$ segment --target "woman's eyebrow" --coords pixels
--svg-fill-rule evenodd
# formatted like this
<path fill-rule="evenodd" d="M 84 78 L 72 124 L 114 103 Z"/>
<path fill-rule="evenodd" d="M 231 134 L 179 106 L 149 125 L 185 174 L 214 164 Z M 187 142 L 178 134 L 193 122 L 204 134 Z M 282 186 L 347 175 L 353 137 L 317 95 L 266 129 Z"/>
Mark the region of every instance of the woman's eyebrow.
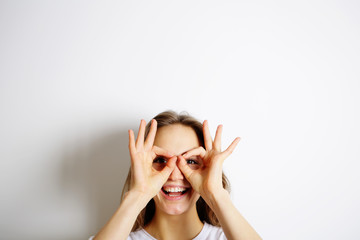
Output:
<path fill-rule="evenodd" d="M 193 158 L 197 158 L 195 159 L 199 160 L 202 158 L 198 155 L 191 155 L 186 157 L 188 158 L 186 159 Z M 183 155 L 185 153 L 187 153 L 185 152 L 182 154 L 180 155 Z"/>

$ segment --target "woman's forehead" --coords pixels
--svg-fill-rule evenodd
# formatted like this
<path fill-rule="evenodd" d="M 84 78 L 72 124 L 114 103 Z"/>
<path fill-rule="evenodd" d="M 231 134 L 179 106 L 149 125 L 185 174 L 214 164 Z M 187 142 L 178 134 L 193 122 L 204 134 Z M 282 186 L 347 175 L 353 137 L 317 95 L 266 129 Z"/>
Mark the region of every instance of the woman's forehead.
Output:
<path fill-rule="evenodd" d="M 154 144 L 155 145 L 168 151 L 173 154 L 178 155 L 182 154 L 192 149 L 200 146 L 198 138 L 195 132 L 191 127 L 180 124 L 171 124 L 173 125 L 164 126 L 158 129 L 156 135 L 155 139 Z"/>

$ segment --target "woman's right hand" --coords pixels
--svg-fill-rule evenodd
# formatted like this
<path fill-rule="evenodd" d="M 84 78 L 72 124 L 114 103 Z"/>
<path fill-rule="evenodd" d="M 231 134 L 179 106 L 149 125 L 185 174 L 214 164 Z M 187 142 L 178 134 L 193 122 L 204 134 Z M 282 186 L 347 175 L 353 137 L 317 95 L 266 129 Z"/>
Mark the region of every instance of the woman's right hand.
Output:
<path fill-rule="evenodd" d="M 177 157 L 173 156 L 163 149 L 160 148 L 153 145 L 157 128 L 157 122 L 153 119 L 151 122 L 151 127 L 146 140 L 144 140 L 146 121 L 141 119 L 141 121 L 137 138 L 135 143 L 134 131 L 129 130 L 129 148 L 131 160 L 131 179 L 129 191 L 135 191 L 145 195 L 151 199 L 159 192 L 173 170 L 176 164 Z M 159 171 L 153 168 L 153 161 L 158 156 L 162 156 L 168 159 L 166 166 L 161 170 Z"/>
<path fill-rule="evenodd" d="M 129 148 L 131 160 L 131 175 L 129 191 L 124 196 L 118 209 L 107 223 L 99 232 L 94 239 L 127 239 L 140 212 L 153 197 L 158 194 L 164 184 L 175 167 L 177 157 L 170 154 L 166 151 L 153 145 L 157 128 L 157 122 L 152 119 L 150 130 L 146 140 L 144 140 L 146 122 L 142 119 L 141 121 L 138 135 L 135 143 L 134 131 L 129 130 Z M 159 156 L 168 159 L 166 166 L 162 169 L 157 170 L 153 168 L 153 160 Z"/>

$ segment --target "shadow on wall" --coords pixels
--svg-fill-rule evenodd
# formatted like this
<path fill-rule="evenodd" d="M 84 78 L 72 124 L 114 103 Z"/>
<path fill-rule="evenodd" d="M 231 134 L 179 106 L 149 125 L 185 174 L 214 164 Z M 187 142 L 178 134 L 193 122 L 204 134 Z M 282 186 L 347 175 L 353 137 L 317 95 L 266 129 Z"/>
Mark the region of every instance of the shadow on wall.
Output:
<path fill-rule="evenodd" d="M 95 235 L 110 218 L 118 207 L 120 202 L 122 189 L 127 176 L 130 165 L 130 158 L 128 148 L 128 130 L 130 127 L 122 130 L 112 131 L 112 133 L 97 137 L 86 144 L 79 142 L 76 147 L 72 146 L 64 151 L 63 166 L 63 174 L 61 180 L 64 192 L 74 200 L 80 202 L 76 202 L 76 206 L 82 206 L 81 210 L 73 214 L 83 214 L 86 218 L 85 222 L 80 224 L 81 232 L 75 233 L 76 237 L 80 237 L 86 239 L 91 235 Z"/>

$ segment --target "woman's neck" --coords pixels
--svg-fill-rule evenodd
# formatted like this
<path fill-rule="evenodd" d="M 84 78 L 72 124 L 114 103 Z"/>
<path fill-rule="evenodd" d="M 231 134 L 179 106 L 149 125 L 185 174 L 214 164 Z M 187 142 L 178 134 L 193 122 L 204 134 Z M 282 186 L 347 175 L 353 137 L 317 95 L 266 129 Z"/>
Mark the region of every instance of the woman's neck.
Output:
<path fill-rule="evenodd" d="M 197 213 L 195 205 L 194 207 L 188 211 L 180 215 L 170 215 L 160 211 L 156 211 L 154 216 L 150 223 L 146 226 L 144 228 L 147 232 L 155 238 L 159 240 L 169 240 L 167 239 L 175 240 L 192 239 L 196 237 L 201 231 L 204 224 L 200 220 Z"/>

